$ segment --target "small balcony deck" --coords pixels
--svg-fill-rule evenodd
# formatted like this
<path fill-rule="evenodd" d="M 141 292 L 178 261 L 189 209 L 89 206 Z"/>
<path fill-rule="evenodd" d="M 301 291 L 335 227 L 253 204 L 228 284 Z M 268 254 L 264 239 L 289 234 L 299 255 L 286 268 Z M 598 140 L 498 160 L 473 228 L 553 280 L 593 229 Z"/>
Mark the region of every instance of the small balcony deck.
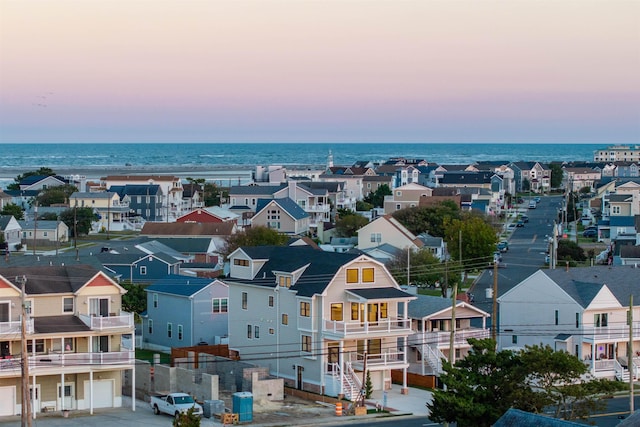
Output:
<path fill-rule="evenodd" d="M 411 319 L 393 318 L 379 320 L 375 322 L 350 322 L 325 320 L 323 324 L 323 333 L 340 338 L 364 336 L 383 336 L 396 335 L 400 336 L 410 334 L 411 332 Z"/>
<path fill-rule="evenodd" d="M 353 368 L 360 371 L 364 370 L 365 360 L 366 357 L 366 366 L 367 370 L 396 369 L 401 369 L 409 366 L 409 363 L 405 361 L 405 353 L 396 349 L 392 349 L 384 353 L 377 354 L 373 354 L 351 353 L 350 356 Z"/>
<path fill-rule="evenodd" d="M 130 329 L 134 327 L 134 322 L 133 313 L 123 312 L 119 315 L 111 315 L 103 317 L 99 316 L 91 316 L 80 314 L 79 316 L 82 321 L 93 330 L 100 331 L 114 329 Z"/>
<path fill-rule="evenodd" d="M 629 325 L 622 325 L 618 324 L 618 325 L 600 327 L 588 326 L 584 326 L 582 333 L 584 342 L 589 343 L 621 341 L 628 341 L 629 337 Z M 640 336 L 640 322 L 633 322 L 633 336 L 636 337 Z"/>
<path fill-rule="evenodd" d="M 91 369 L 117 367 L 121 368 L 134 365 L 135 359 L 135 353 L 133 349 L 115 352 L 75 353 L 56 353 L 43 355 L 29 356 L 28 359 L 30 375 L 39 375 L 55 373 L 59 372 L 65 368 L 70 368 L 71 370 L 79 368 L 83 371 Z M 10 357 L 11 358 L 0 359 L 0 377 L 11 377 L 21 375 L 21 357 L 19 355 Z"/>
<path fill-rule="evenodd" d="M 409 344 L 415 346 L 419 346 L 423 344 L 427 344 L 441 348 L 449 348 L 450 342 L 451 331 L 432 331 L 430 332 L 419 332 L 411 335 L 409 339 Z M 459 347 L 469 346 L 468 340 L 469 338 L 482 339 L 489 338 L 490 334 L 490 329 L 474 328 L 469 329 L 460 329 L 456 330 L 454 340 L 454 346 Z"/>
<path fill-rule="evenodd" d="M 12 338 L 21 333 L 21 320 L 16 321 L 0 322 L 0 337 L 9 336 Z M 33 319 L 28 319 L 25 321 L 26 325 L 26 334 L 32 334 L 34 329 Z"/>

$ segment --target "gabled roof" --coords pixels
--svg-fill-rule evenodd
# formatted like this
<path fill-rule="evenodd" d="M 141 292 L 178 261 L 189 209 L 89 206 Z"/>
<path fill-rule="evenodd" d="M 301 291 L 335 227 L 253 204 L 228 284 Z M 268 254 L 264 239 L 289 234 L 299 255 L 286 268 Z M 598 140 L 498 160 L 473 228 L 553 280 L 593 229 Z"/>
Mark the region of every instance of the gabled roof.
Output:
<path fill-rule="evenodd" d="M 0 230 L 4 230 L 9 224 L 12 219 L 16 219 L 11 215 L 0 215 Z M 19 225 L 19 223 L 21 222 L 17 221 Z"/>
<path fill-rule="evenodd" d="M 581 424 L 540 414 L 531 413 L 516 409 L 511 408 L 493 424 L 493 427 L 562 427 L 579 426 L 584 427 L 584 424 Z"/>
<path fill-rule="evenodd" d="M 153 292 L 181 296 L 193 296 L 215 282 L 217 279 L 191 277 L 176 275 L 170 275 L 160 280 L 156 281 L 144 289 L 147 292 Z"/>
<path fill-rule="evenodd" d="M 312 188 L 326 189 L 328 192 L 333 193 L 343 190 L 344 184 L 338 181 L 313 181 L 309 182 L 305 182 L 304 185 L 309 188 L 314 189 Z M 363 178 L 366 179 L 367 177 Z"/>
<path fill-rule="evenodd" d="M 451 299 L 437 296 L 423 295 L 417 295 L 417 298 L 409 302 L 408 307 L 408 317 L 415 319 L 421 319 L 451 309 L 452 305 Z M 469 309 L 478 312 L 478 316 L 482 316 L 489 317 L 489 314 L 478 308 L 470 305 L 462 301 L 458 300 L 456 303 L 456 307 L 460 307 L 465 306 Z M 404 308 L 399 306 L 400 314 L 404 314 Z"/>
<path fill-rule="evenodd" d="M 182 238 L 178 237 L 176 238 L 155 238 L 152 240 L 169 247 L 181 253 L 208 253 L 211 248 L 212 242 L 212 237 L 184 237 Z"/>
<path fill-rule="evenodd" d="M 277 204 L 281 209 L 290 215 L 293 219 L 298 220 L 309 217 L 309 214 L 302 209 L 297 203 L 290 198 L 286 197 L 287 198 L 275 199 L 258 199 L 256 206 L 256 215 L 269 206 L 273 204 Z"/>
<path fill-rule="evenodd" d="M 416 297 L 400 289 L 395 288 L 391 287 L 383 287 L 381 288 L 372 288 L 352 289 L 348 289 L 345 291 L 349 294 L 351 294 L 363 299 L 369 300 L 378 299 L 399 299 L 397 298 L 405 299 L 408 297 L 414 298 Z"/>
<path fill-rule="evenodd" d="M 232 186 L 229 191 L 229 195 L 272 195 L 283 189 L 287 187 L 287 184 L 280 184 L 282 185 L 272 186 L 251 185 L 241 186 Z"/>
<path fill-rule="evenodd" d="M 39 196 L 40 190 L 9 190 L 7 189 L 3 191 L 8 195 L 15 198 L 16 197 L 24 197 L 26 198 Z"/>
<path fill-rule="evenodd" d="M 142 242 L 134 246 L 143 253 L 152 254 L 160 254 L 167 255 L 177 260 L 184 260 L 184 261 L 192 259 L 193 257 L 185 255 L 178 251 L 156 240 L 149 240 L 151 241 Z"/>
<path fill-rule="evenodd" d="M 20 289 L 20 285 L 17 282 L 15 278 L 25 276 L 27 279 L 25 289 L 27 294 L 73 293 L 77 292 L 91 279 L 100 272 L 92 267 L 85 265 L 77 265 L 75 266 L 33 266 L 27 269 L 23 267 L 10 267 L 0 268 L 0 275 L 12 283 L 16 288 Z"/>
<path fill-rule="evenodd" d="M 632 266 L 595 266 L 593 267 L 586 267 L 570 268 L 568 272 L 564 269 L 544 270 L 538 270 L 546 275 L 575 300 L 579 304 L 584 308 L 588 307 L 605 284 L 623 307 L 628 304 L 629 297 L 632 293 L 635 301 L 640 301 L 640 289 L 638 282 L 640 275 L 640 271 Z"/>
<path fill-rule="evenodd" d="M 127 184 L 125 185 L 114 185 L 110 186 L 109 191 L 118 193 L 121 198 L 126 195 L 131 196 L 145 196 L 147 195 L 154 196 L 161 193 L 161 189 L 160 185 L 154 184 Z"/>
<path fill-rule="evenodd" d="M 75 199 L 111 199 L 117 193 L 114 191 L 103 191 L 99 192 L 75 192 L 71 194 L 70 198 Z"/>
<path fill-rule="evenodd" d="M 230 277 L 230 282 L 248 283 L 272 288 L 276 286 L 276 279 L 274 271 L 287 272 L 293 272 L 304 268 L 302 274 L 291 288 L 300 296 L 310 297 L 323 292 L 341 267 L 362 255 L 361 253 L 343 253 L 327 252 L 315 249 L 308 246 L 260 246 L 256 247 L 243 247 L 239 249 L 254 260 L 266 260 L 266 262 L 257 273 L 254 280 L 247 280 Z"/>
<path fill-rule="evenodd" d="M 57 180 L 61 182 L 61 183 L 65 183 L 66 181 L 62 176 L 52 175 L 32 175 L 22 179 L 19 184 L 20 185 L 32 185 L 41 181 L 48 178 L 52 178 Z"/>
<path fill-rule="evenodd" d="M 65 223 L 61 222 L 50 220 L 37 220 L 37 230 L 55 230 L 61 224 Z M 18 222 L 23 230 L 32 229 L 36 226 L 35 221 L 29 221 L 19 220 Z"/>
<path fill-rule="evenodd" d="M 441 180 L 440 179 L 441 184 L 458 184 L 462 185 L 469 184 L 484 184 L 489 183 L 491 178 L 495 174 L 492 172 L 467 172 L 455 171 L 453 172 L 447 172 L 443 173 Z"/>
<path fill-rule="evenodd" d="M 148 257 L 153 257 L 169 265 L 181 264 L 181 261 L 165 253 L 159 253 L 149 254 L 142 252 L 136 253 L 129 252 L 124 254 L 115 254 L 107 252 L 97 254 L 98 259 L 105 265 L 132 265 L 141 262 Z"/>

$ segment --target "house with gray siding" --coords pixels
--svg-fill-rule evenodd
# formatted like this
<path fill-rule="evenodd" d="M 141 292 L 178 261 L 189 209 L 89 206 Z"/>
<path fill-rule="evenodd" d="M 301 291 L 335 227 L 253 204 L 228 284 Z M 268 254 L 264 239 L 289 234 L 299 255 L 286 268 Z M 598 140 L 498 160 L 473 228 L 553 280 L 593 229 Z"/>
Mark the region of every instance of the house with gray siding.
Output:
<path fill-rule="evenodd" d="M 173 347 L 181 347 L 194 346 L 200 343 L 218 344 L 226 340 L 228 333 L 228 286 L 219 280 L 179 276 L 173 275 L 157 281 L 146 288 L 147 300 L 147 313 L 143 316 L 142 329 L 142 343 L 143 348 L 165 349 Z"/>
<path fill-rule="evenodd" d="M 127 281 L 135 283 L 149 283 L 172 274 L 178 274 L 180 265 L 182 261 L 164 253 L 149 254 L 139 250 L 131 250 L 126 253 L 119 253 L 103 252 L 96 255 L 96 256 L 105 268 L 121 281 Z"/>

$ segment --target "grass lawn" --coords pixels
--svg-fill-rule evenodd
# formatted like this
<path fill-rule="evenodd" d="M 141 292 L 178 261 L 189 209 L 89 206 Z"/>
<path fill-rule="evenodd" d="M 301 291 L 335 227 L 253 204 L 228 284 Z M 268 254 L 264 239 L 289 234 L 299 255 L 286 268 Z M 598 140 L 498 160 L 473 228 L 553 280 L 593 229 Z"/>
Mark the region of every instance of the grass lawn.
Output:
<path fill-rule="evenodd" d="M 136 349 L 135 351 L 136 355 L 136 359 L 141 360 L 150 361 L 148 362 L 153 362 L 153 358 L 154 354 L 160 354 L 160 364 L 170 364 L 170 354 L 150 350 L 142 349 Z"/>

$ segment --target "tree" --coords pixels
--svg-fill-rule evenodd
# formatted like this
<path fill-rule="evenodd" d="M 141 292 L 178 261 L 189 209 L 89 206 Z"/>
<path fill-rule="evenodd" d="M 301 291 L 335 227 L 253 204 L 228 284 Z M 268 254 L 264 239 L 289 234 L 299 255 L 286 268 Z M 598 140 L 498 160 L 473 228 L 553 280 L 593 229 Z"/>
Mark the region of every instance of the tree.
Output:
<path fill-rule="evenodd" d="M 496 231 L 492 225 L 484 217 L 472 212 L 462 214 L 461 219 L 454 219 L 449 221 L 445 221 L 445 240 L 448 246 L 448 251 L 453 260 L 460 261 L 465 271 L 480 266 L 484 266 L 488 261 L 492 260 L 492 255 L 495 249 L 497 241 Z"/>
<path fill-rule="evenodd" d="M 13 190 L 19 190 L 20 188 L 19 183 L 24 179 L 31 176 L 53 176 L 57 174 L 51 169 L 47 167 L 42 167 L 38 169 L 39 170 L 26 172 L 21 175 L 19 175 L 14 179 L 14 183 L 9 184 L 6 189 Z"/>
<path fill-rule="evenodd" d="M 203 189 L 203 200 L 205 206 L 221 206 L 223 199 L 227 199 L 229 195 L 227 188 L 223 188 L 214 183 L 205 183 Z"/>
<path fill-rule="evenodd" d="M 370 374 L 370 370 L 367 370 L 366 374 L 365 383 L 365 387 L 364 391 L 365 397 L 366 399 L 370 399 L 373 392 L 373 386 Z"/>
<path fill-rule="evenodd" d="M 384 203 L 385 196 L 392 195 L 392 191 L 387 184 L 381 184 L 376 190 L 371 192 L 366 196 L 364 197 L 364 201 L 376 207 L 383 207 Z"/>
<path fill-rule="evenodd" d="M 563 239 L 558 241 L 558 245 L 557 252 L 558 261 L 577 261 L 581 262 L 586 260 L 586 256 L 583 249 L 578 244 L 571 240 Z"/>
<path fill-rule="evenodd" d="M 201 424 L 201 419 L 199 415 L 194 414 L 194 407 L 188 409 L 187 413 L 181 413 L 176 417 L 174 419 L 173 423 L 173 427 L 199 427 Z"/>
<path fill-rule="evenodd" d="M 409 252 L 409 263 L 410 271 L 409 278 L 413 283 L 431 284 L 437 281 L 443 282 L 444 278 L 443 275 L 444 269 L 438 259 L 426 250 L 412 251 L 405 248 L 400 254 L 387 264 L 388 269 L 399 284 L 407 284 L 407 252 Z"/>
<path fill-rule="evenodd" d="M 551 163 L 549 166 L 551 170 L 551 178 L 550 182 L 551 188 L 560 188 L 562 185 L 564 171 L 563 170 L 561 164 L 557 163 Z"/>
<path fill-rule="evenodd" d="M 69 227 L 70 235 L 76 237 L 83 235 L 87 235 L 91 231 L 92 222 L 95 221 L 96 217 L 91 207 L 81 207 L 77 208 L 73 208 L 63 211 L 60 215 L 60 220 L 66 224 Z M 77 230 L 78 236 L 74 235 L 76 228 Z M 74 227 L 74 219 L 76 222 L 76 227 Z"/>
<path fill-rule="evenodd" d="M 261 226 L 249 228 L 241 232 L 232 235 L 227 238 L 225 247 L 222 251 L 226 259 L 226 257 L 238 248 L 244 246 L 258 246 L 267 245 L 284 246 L 289 240 L 289 236 L 267 227 Z"/>
<path fill-rule="evenodd" d="M 46 212 L 38 216 L 38 219 L 41 220 L 56 221 L 58 220 L 58 216 L 56 213 L 52 212 Z"/>
<path fill-rule="evenodd" d="M 79 190 L 74 185 L 66 184 L 66 185 L 50 187 L 41 190 L 36 199 L 36 200 L 40 206 L 50 206 L 56 204 L 63 204 L 67 202 L 72 194 Z"/>
<path fill-rule="evenodd" d="M 121 286 L 128 291 L 122 297 L 122 307 L 125 311 L 138 314 L 144 312 L 147 308 L 147 302 L 145 290 L 146 285 L 133 283 L 126 281 L 120 284 Z"/>
<path fill-rule="evenodd" d="M 407 208 L 395 212 L 391 215 L 410 231 L 414 234 L 419 234 L 426 232 L 435 237 L 445 237 L 444 223 L 449 220 L 460 218 L 461 212 L 457 204 L 452 200 L 446 200 L 430 206 Z"/>
<path fill-rule="evenodd" d="M 357 201 L 356 202 L 356 210 L 359 211 L 369 211 L 375 207 L 371 204 L 364 201 L 359 200 Z"/>
<path fill-rule="evenodd" d="M 340 209 L 338 213 L 338 217 L 335 224 L 336 228 L 336 234 L 340 237 L 351 237 L 357 235 L 357 231 L 369 222 L 367 218 L 361 215 L 348 210 Z"/>
<path fill-rule="evenodd" d="M 9 203 L 5 205 L 0 213 L 2 215 L 9 215 L 13 216 L 16 220 L 20 220 L 24 219 L 24 212 L 22 208 L 20 206 L 13 203 Z"/>

